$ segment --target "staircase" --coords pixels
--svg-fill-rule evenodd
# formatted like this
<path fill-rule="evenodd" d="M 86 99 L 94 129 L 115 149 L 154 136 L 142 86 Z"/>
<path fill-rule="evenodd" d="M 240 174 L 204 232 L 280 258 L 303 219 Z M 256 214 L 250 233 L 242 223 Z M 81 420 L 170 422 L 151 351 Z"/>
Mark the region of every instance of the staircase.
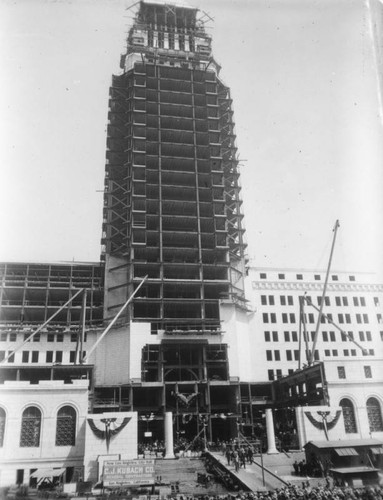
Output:
<path fill-rule="evenodd" d="M 222 485 L 217 483 L 213 480 L 209 482 L 206 486 L 198 482 L 198 474 L 205 474 L 206 470 L 202 459 L 196 458 L 180 458 L 168 460 L 161 459 L 155 461 L 155 477 L 161 477 L 161 494 L 206 494 L 213 495 L 226 494 L 227 490 Z"/>

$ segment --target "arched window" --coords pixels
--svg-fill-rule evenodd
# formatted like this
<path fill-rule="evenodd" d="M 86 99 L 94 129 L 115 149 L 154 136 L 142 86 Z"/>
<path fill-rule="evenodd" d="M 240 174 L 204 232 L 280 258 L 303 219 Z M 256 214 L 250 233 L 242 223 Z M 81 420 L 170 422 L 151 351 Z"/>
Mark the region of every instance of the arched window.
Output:
<path fill-rule="evenodd" d="M 56 446 L 70 446 L 75 445 L 76 427 L 76 410 L 71 406 L 63 406 L 58 412 L 57 416 L 56 437 Z"/>
<path fill-rule="evenodd" d="M 370 432 L 378 432 L 383 431 L 383 425 L 381 409 L 379 402 L 376 398 L 370 397 L 367 401 L 367 412 Z"/>
<path fill-rule="evenodd" d="M 352 403 L 349 399 L 345 398 L 340 401 L 340 405 L 342 408 L 345 430 L 346 433 L 355 433 L 357 432 L 357 428 L 355 414 L 354 407 Z"/>
<path fill-rule="evenodd" d="M 41 416 L 41 411 L 37 407 L 31 406 L 24 410 L 22 417 L 21 431 L 20 442 L 20 447 L 38 447 L 40 444 Z"/>
<path fill-rule="evenodd" d="M 4 437 L 5 432 L 6 414 L 4 409 L 0 407 L 0 447 L 3 447 Z"/>

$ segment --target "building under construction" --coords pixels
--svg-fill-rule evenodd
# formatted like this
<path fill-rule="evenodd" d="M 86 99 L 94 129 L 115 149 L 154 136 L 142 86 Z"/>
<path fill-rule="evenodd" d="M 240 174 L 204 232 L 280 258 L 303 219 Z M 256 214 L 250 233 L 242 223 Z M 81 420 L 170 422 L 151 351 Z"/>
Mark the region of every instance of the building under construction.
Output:
<path fill-rule="evenodd" d="M 241 429 L 247 436 L 263 436 L 265 414 L 269 415 L 268 428 L 273 430 L 272 407 L 280 431 L 291 432 L 294 426 L 293 407 L 300 405 L 330 405 L 328 386 L 340 387 L 334 359 L 312 365 L 305 371 L 291 363 L 300 357 L 298 349 L 285 348 L 286 360 L 281 360 L 278 344 L 284 333 L 284 342 L 298 342 L 294 312 L 270 309 L 274 302 L 273 292 L 261 292 L 260 301 L 263 324 L 257 324 L 257 314 L 248 307 L 244 292 L 246 269 L 243 218 L 241 207 L 238 164 L 230 89 L 219 78 L 219 66 L 212 56 L 211 39 L 206 30 L 207 14 L 182 4 L 168 4 L 159 0 L 140 0 L 129 10 L 135 14 L 129 34 L 126 53 L 121 58 L 121 74 L 113 76 L 110 91 L 103 219 L 101 264 L 6 264 L 1 267 L 0 326 L 1 383 L 32 382 L 89 379 L 89 412 L 94 413 L 135 411 L 138 415 L 138 441 L 164 438 L 164 413 L 172 412 L 176 436 L 195 438 L 205 429 L 209 441 L 236 436 Z M 278 290 L 281 305 L 286 305 L 284 274 L 264 285 L 260 274 L 261 290 Z M 341 392 L 330 403 L 336 406 L 341 400 Z M 383 316 L 378 313 L 376 335 Z M 370 306 L 380 307 L 379 296 Z M 293 298 L 288 296 L 287 307 L 293 306 Z M 282 321 L 277 332 L 277 314 Z M 294 283 L 293 290 L 304 290 Z M 287 321 L 293 330 L 287 331 Z"/>

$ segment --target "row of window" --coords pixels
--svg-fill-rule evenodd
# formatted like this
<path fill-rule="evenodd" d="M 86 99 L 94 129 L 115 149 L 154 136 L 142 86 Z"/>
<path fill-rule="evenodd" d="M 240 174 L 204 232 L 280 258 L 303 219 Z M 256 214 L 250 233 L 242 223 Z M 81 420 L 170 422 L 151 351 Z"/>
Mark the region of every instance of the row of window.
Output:
<path fill-rule="evenodd" d="M 40 442 L 42 418 L 42 414 L 39 408 L 34 406 L 29 406 L 23 411 L 21 423 L 20 441 L 19 442 L 20 447 L 40 447 Z M 71 446 L 75 445 L 76 435 L 76 421 L 77 417 L 76 410 L 70 405 L 62 407 L 57 413 L 56 422 L 56 427 L 55 446 Z M 6 424 L 6 414 L 3 408 L 0 407 L 0 445 L 2 448 L 4 441 L 5 430 Z"/>
<path fill-rule="evenodd" d="M 339 366 L 337 367 L 338 377 L 340 379 L 346 379 L 346 367 L 344 366 Z M 364 372 L 365 378 L 372 378 L 372 370 L 371 366 L 367 365 L 366 365 L 362 368 L 364 368 Z"/>
<path fill-rule="evenodd" d="M 264 336 L 265 342 L 279 342 L 279 331 L 264 331 Z M 337 342 L 336 333 L 335 331 L 322 331 L 322 338 L 323 342 Z M 359 341 L 365 341 L 372 342 L 372 335 L 371 331 L 358 331 Z M 296 331 L 291 332 L 287 331 L 283 331 L 285 342 L 290 342 L 290 337 L 294 341 L 298 341 L 298 336 Z M 341 332 L 341 339 L 343 342 L 350 341 L 354 340 L 354 333 L 349 331 L 350 332 Z M 305 332 L 303 335 L 305 341 L 314 340 L 315 336 L 315 330 L 310 332 Z M 383 340 L 383 332 L 380 332 L 381 339 Z"/>
<path fill-rule="evenodd" d="M 278 273 L 278 279 L 283 280 L 286 278 L 285 274 L 283 273 Z M 321 280 L 321 275 L 317 274 L 314 274 L 314 280 L 319 281 Z M 260 273 L 260 279 L 267 279 L 267 273 Z M 339 279 L 338 275 L 332 275 L 331 277 L 332 281 L 338 281 Z M 299 280 L 303 280 L 303 274 L 296 274 L 296 279 Z M 349 275 L 349 281 L 355 282 L 355 276 L 351 275 Z"/>
<path fill-rule="evenodd" d="M 367 401 L 366 406 L 370 432 L 383 432 L 383 424 L 381 408 L 378 400 L 374 397 L 370 397 Z M 355 414 L 354 406 L 351 400 L 347 398 L 345 398 L 340 401 L 339 405 L 342 407 L 342 411 L 344 420 L 345 432 L 348 433 L 356 433 L 358 432 L 356 419 Z"/>
<path fill-rule="evenodd" d="M 263 323 L 277 323 L 277 313 L 262 313 L 262 317 Z M 350 324 L 353 322 L 350 314 L 339 313 L 337 316 L 337 320 L 339 324 Z M 296 323 L 296 315 L 293 313 L 282 313 L 281 317 L 284 324 L 291 323 Z M 358 324 L 369 324 L 369 318 L 368 314 L 361 314 L 357 313 L 355 316 L 356 322 Z M 305 323 L 314 324 L 317 322 L 317 316 L 313 313 L 304 314 Z M 333 315 L 330 313 L 325 314 L 327 315 L 322 315 L 321 319 L 321 323 L 331 322 L 334 321 Z M 376 316 L 378 324 L 383 324 L 383 314 L 377 314 Z"/>
<path fill-rule="evenodd" d="M 7 333 L 9 332 L 2 332 L 0 335 L 0 341 L 5 342 L 16 342 L 17 340 L 21 340 L 20 336 L 15 332 Z M 46 342 L 64 342 L 64 333 L 48 333 L 46 336 Z M 44 339 L 44 335 L 42 336 L 39 332 L 30 340 L 33 342 L 39 342 Z M 70 342 L 77 342 L 79 338 L 79 333 L 70 333 Z M 30 337 L 32 333 L 23 333 L 23 340 L 26 341 Z M 84 342 L 88 341 L 87 340 L 87 335 L 85 331 L 84 338 Z"/>
<path fill-rule="evenodd" d="M 43 362 L 42 357 L 44 353 L 39 351 L 22 351 L 22 356 L 21 363 L 36 363 Z M 63 351 L 45 351 L 45 362 L 48 363 L 63 363 Z M 0 362 L 4 360 L 6 356 L 10 355 L 14 351 L 8 351 L 0 350 Z M 76 351 L 69 351 L 69 362 L 73 364 L 76 360 Z M 8 363 L 15 363 L 15 355 L 13 354 L 8 358 Z M 86 351 L 83 351 L 83 358 L 86 357 Z"/>
<path fill-rule="evenodd" d="M 280 350 L 266 350 L 266 361 L 281 361 L 281 354 Z M 299 350 L 286 350 L 285 353 L 286 357 L 286 361 L 299 361 Z M 323 354 L 327 357 L 338 357 L 339 353 L 338 349 L 325 349 Z M 352 350 L 344 349 L 343 352 L 343 356 L 347 357 L 352 356 L 357 356 L 357 349 L 350 349 Z M 366 355 L 374 356 L 375 352 L 374 349 L 367 349 L 363 351 L 363 355 L 368 356 Z M 314 355 L 315 359 L 319 359 L 319 352 L 316 350 Z M 339 378 L 345 378 L 344 376 Z"/>
<path fill-rule="evenodd" d="M 279 295 L 279 301 L 281 306 L 289 305 L 292 306 L 294 305 L 294 297 L 291 295 Z M 266 305 L 275 306 L 275 295 L 261 295 L 261 304 Z M 335 296 L 335 306 L 349 306 L 349 297 L 345 296 Z M 352 299 L 353 306 L 358 307 L 366 307 L 366 301 L 365 297 L 361 297 L 353 296 Z M 331 305 L 330 297 L 326 296 L 325 295 L 324 302 L 327 307 Z M 375 306 L 380 306 L 380 301 L 378 297 L 374 297 L 373 300 Z M 322 301 L 322 297 L 317 295 L 317 301 L 319 307 Z M 307 299 L 311 300 L 311 296 L 306 296 Z"/>

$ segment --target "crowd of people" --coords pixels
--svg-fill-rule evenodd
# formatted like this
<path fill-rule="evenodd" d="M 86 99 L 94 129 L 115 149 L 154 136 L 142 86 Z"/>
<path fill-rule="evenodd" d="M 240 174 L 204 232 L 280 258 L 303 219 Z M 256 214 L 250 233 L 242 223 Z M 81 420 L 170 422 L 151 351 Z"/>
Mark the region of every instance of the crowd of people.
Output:
<path fill-rule="evenodd" d="M 300 487 L 296 485 L 289 485 L 272 491 L 242 492 L 225 495 L 214 495 L 216 496 L 203 495 L 185 496 L 179 495 L 177 500 L 383 500 L 383 488 L 378 486 L 374 487 L 369 486 L 362 488 L 346 488 L 322 486 L 314 487 L 303 485 Z"/>

